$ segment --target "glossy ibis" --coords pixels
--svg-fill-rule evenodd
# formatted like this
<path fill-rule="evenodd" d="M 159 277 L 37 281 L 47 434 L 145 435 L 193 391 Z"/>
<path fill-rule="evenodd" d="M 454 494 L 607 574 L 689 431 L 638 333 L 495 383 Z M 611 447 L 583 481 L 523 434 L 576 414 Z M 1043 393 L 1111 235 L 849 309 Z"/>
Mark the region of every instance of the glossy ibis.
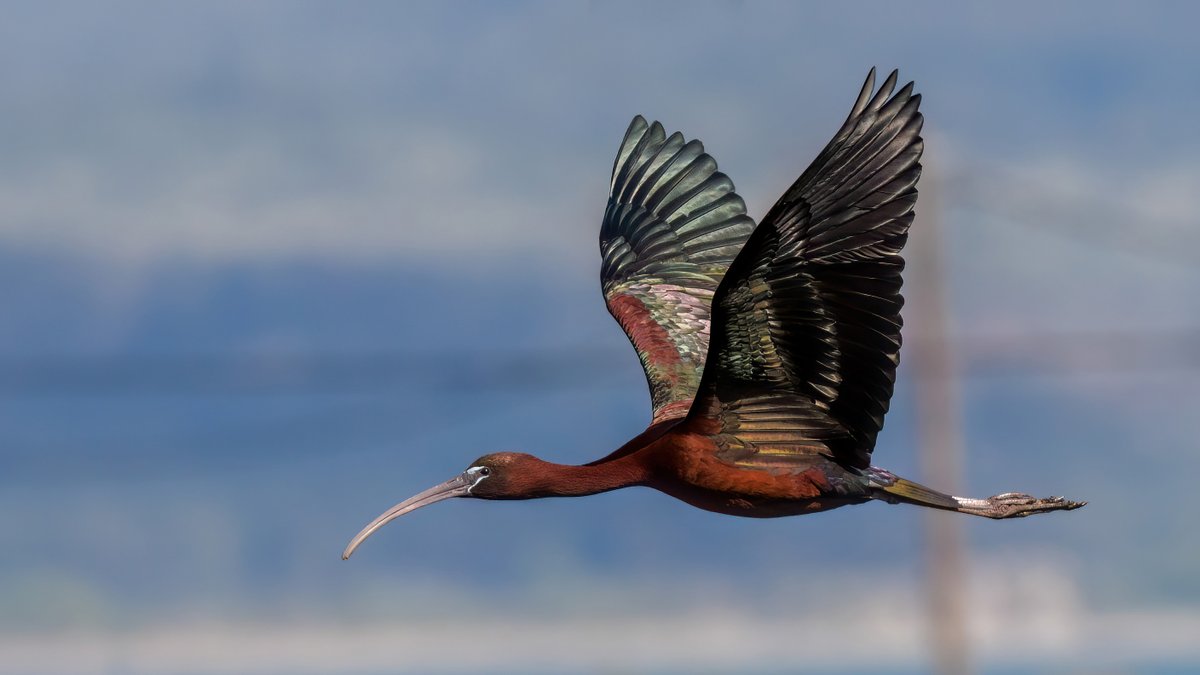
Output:
<path fill-rule="evenodd" d="M 463 473 L 392 507 L 356 535 L 342 554 L 347 559 L 370 534 L 398 516 L 447 498 L 514 499 L 583 496 L 630 486 L 651 487 L 705 510 L 740 516 L 771 517 L 805 514 L 873 500 L 910 504 L 999 519 L 1081 507 L 1084 503 L 1008 492 L 985 499 L 956 497 L 922 486 L 869 463 L 892 394 L 901 343 L 901 253 L 913 215 L 922 150 L 920 100 L 911 83 L 894 92 L 896 71 L 876 90 L 872 69 L 843 127 L 756 227 L 732 183 L 698 142 L 635 116 L 617 152 L 600 236 L 602 287 L 608 309 L 627 334 L 639 356 L 650 387 L 653 415 L 649 428 L 606 457 L 582 466 L 559 465 L 514 451 L 486 455 L 470 463 Z"/>

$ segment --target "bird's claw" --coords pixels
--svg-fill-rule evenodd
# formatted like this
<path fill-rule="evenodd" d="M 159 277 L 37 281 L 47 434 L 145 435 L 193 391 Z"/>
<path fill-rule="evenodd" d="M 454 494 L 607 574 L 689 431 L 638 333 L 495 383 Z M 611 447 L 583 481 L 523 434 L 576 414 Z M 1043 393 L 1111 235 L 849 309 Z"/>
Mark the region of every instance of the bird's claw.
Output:
<path fill-rule="evenodd" d="M 1034 514 L 1058 510 L 1073 510 L 1081 507 L 1087 503 L 1068 500 L 1062 497 L 1036 498 L 1028 494 L 1011 492 L 993 496 L 987 500 L 992 512 L 989 516 L 995 518 L 1008 518 L 1023 517 Z"/>

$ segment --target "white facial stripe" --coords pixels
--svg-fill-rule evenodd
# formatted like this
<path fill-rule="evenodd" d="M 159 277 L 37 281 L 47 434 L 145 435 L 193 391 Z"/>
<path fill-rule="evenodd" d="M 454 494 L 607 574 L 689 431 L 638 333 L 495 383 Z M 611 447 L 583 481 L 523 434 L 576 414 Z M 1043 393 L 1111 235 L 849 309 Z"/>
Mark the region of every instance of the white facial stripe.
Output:
<path fill-rule="evenodd" d="M 484 467 L 477 466 L 473 467 L 470 467 L 465 473 L 469 475 L 473 478 L 473 482 L 467 489 L 467 493 L 470 494 L 474 487 L 487 478 L 488 476 L 482 473 Z"/>

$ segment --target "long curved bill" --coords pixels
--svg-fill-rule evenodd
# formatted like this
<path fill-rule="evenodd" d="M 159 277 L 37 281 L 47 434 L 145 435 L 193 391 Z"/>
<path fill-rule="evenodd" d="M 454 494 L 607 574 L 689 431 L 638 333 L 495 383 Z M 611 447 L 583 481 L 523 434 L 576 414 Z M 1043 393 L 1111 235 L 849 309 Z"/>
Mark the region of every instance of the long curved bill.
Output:
<path fill-rule="evenodd" d="M 390 508 L 369 524 L 352 539 L 342 554 L 342 560 L 348 559 L 362 542 L 379 529 L 391 521 L 416 509 L 447 499 L 467 495 L 474 482 L 473 478 L 467 472 L 463 474 L 420 493 Z"/>

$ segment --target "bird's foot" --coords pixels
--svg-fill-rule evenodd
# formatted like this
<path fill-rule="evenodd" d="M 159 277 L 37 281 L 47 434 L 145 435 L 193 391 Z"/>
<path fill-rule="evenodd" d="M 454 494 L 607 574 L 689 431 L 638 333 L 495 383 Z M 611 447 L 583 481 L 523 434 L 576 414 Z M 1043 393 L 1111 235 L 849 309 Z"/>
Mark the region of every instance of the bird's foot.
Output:
<path fill-rule="evenodd" d="M 1084 506 L 1086 502 L 1068 500 L 1062 497 L 1037 498 L 1021 493 L 1004 493 L 985 499 L 957 498 L 961 512 L 997 519 L 1024 517 L 1035 514 L 1061 510 L 1072 510 Z"/>

